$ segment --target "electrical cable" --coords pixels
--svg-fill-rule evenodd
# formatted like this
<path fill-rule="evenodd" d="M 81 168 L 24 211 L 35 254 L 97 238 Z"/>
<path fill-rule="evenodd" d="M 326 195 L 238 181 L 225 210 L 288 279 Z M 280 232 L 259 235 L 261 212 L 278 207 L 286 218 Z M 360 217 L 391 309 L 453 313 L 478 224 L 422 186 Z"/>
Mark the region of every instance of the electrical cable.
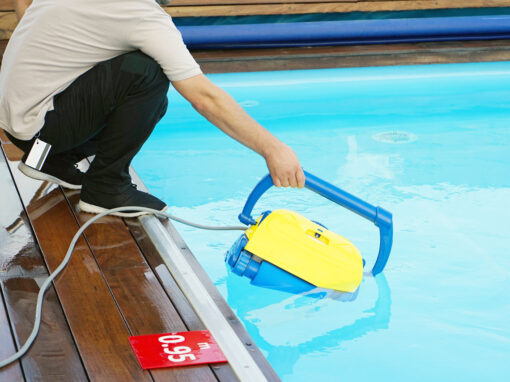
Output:
<path fill-rule="evenodd" d="M 165 217 L 183 224 L 201 229 L 210 230 L 246 230 L 248 226 L 210 226 L 194 223 L 176 216 L 153 209 L 143 207 L 125 206 L 107 210 L 93 217 L 80 227 L 72 239 L 67 252 L 64 258 L 57 268 L 47 278 L 42 285 L 38 294 L 35 315 L 34 326 L 30 335 L 20 349 L 13 355 L 5 359 L 0 361 L 0 369 L 21 358 L 29 349 L 37 336 L 40 327 L 42 312 L 42 305 L 45 293 L 51 283 L 67 265 L 75 248 L 76 243 L 83 232 L 92 224 L 102 217 L 118 212 L 127 211 L 135 211 L 146 212 L 161 217 Z"/>

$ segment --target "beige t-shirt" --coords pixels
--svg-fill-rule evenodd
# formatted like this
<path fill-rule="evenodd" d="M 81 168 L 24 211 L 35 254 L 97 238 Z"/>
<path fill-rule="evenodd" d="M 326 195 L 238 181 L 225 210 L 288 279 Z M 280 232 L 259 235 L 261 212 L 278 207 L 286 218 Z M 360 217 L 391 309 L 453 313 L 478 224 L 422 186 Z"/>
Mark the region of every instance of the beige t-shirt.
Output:
<path fill-rule="evenodd" d="M 139 49 L 156 60 L 171 81 L 179 81 L 202 73 L 200 68 L 184 45 L 181 35 L 168 14 L 153 0 L 34 0 L 15 30 L 4 53 L 0 76 L 0 126 L 18 139 L 29 140 L 42 128 L 46 112 L 53 109 L 53 97 L 68 87 L 75 79 L 98 63 L 131 51 Z"/>

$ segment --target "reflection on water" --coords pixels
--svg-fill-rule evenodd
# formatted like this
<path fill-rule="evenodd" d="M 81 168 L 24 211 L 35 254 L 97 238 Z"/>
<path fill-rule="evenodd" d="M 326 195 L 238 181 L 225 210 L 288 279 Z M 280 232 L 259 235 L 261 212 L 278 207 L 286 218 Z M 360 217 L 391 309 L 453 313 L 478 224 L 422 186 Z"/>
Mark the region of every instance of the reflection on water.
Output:
<path fill-rule="evenodd" d="M 292 374 L 295 363 L 299 359 L 318 352 L 328 353 L 332 350 L 340 348 L 344 342 L 354 340 L 371 332 L 388 328 L 391 314 L 391 291 L 384 274 L 364 279 L 360 289 L 369 289 L 369 284 L 377 290 L 375 296 L 370 291 L 370 297 L 358 304 L 352 294 L 325 290 L 319 291 L 315 290 L 299 295 L 290 295 L 286 293 L 262 292 L 258 289 L 247 294 L 245 288 L 239 286 L 245 281 L 230 272 L 225 280 L 228 293 L 227 301 L 234 307 L 237 315 L 243 318 L 251 336 L 273 365 L 280 365 L 278 372 L 281 377 Z M 283 337 L 276 334 L 282 330 L 293 333 L 293 336 Z M 309 321 L 304 329 L 301 320 Z M 296 322 L 296 316 L 300 318 L 300 322 Z M 368 294 L 367 290 L 360 292 Z"/>

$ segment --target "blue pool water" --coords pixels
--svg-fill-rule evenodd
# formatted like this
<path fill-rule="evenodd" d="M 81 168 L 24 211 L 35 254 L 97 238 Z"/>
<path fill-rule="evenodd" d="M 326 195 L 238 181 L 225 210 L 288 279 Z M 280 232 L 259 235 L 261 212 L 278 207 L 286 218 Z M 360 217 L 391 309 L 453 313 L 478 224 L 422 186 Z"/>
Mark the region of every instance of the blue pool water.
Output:
<path fill-rule="evenodd" d="M 255 118 L 297 152 L 306 170 L 393 213 L 395 226 L 393 250 L 386 270 L 375 278 L 366 276 L 355 299 L 338 293 L 324 293 L 317 297 L 294 295 L 250 286 L 248 281 L 228 272 L 222 258 L 239 233 L 201 231 L 176 224 L 179 231 L 283 381 L 471 381 L 497 381 L 510 373 L 510 63 L 471 64 L 368 68 L 210 75 L 211 79 L 232 94 Z M 169 91 L 170 109 L 133 164 L 150 190 L 170 204 L 170 211 L 188 219 L 215 224 L 237 224 L 237 217 L 249 192 L 267 171 L 263 159 L 227 137 L 202 118 L 174 91 Z M 289 208 L 319 222 L 355 242 L 370 267 L 377 253 L 378 239 L 377 227 L 307 190 L 271 189 L 257 204 L 255 214 L 268 209 Z"/>

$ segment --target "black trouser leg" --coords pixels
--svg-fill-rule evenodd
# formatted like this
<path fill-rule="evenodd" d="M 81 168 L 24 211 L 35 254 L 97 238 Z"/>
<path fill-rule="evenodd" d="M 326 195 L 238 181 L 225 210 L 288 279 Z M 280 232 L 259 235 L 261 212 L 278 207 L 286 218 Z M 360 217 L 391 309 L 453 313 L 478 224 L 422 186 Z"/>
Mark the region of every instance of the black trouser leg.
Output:
<path fill-rule="evenodd" d="M 125 187 L 130 187 L 131 181 L 128 170 L 132 159 L 140 149 L 151 133 L 157 123 L 165 113 L 167 108 L 167 96 L 169 81 L 155 61 L 140 53 L 125 60 L 112 61 L 112 76 L 115 92 L 116 106 L 106 119 L 106 126 L 98 135 L 98 144 L 96 156 L 85 177 L 83 187 L 105 192 L 122 192 Z"/>
<path fill-rule="evenodd" d="M 130 186 L 130 179 L 128 169 L 132 159 L 149 136 L 155 125 L 166 111 L 169 81 L 155 61 L 141 52 L 137 51 L 122 55 L 99 64 L 79 77 L 66 89 L 54 98 L 54 110 L 47 113 L 39 138 L 53 146 L 49 154 L 53 157 L 72 155 L 80 159 L 95 153 L 95 158 L 83 181 L 83 187 L 100 192 L 117 193 Z M 19 141 L 12 137 L 14 143 L 26 153 L 34 141 Z"/>

